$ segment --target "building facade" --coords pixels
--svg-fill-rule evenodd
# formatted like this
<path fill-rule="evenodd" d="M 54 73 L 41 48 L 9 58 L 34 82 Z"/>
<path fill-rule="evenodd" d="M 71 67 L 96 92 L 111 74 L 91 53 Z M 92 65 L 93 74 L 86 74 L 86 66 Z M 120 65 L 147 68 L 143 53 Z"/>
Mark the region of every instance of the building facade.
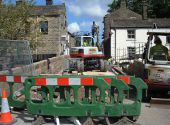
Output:
<path fill-rule="evenodd" d="M 38 58 L 42 58 L 42 56 L 50 57 L 51 56 L 58 56 L 64 54 L 64 47 L 67 41 L 66 36 L 67 38 L 67 22 L 66 13 L 66 9 L 64 4 L 60 5 L 53 5 L 53 1 L 51 0 L 46 0 L 46 5 L 44 6 L 34 6 L 32 15 L 33 14 L 32 18 L 37 22 L 39 23 L 39 29 L 40 33 L 41 34 L 37 35 L 37 39 L 41 41 L 41 44 L 38 48 L 37 46 L 36 50 L 32 52 L 37 56 L 38 54 Z"/>
<path fill-rule="evenodd" d="M 65 4 L 57 5 L 53 5 L 53 0 L 44 0 L 46 1 L 46 5 L 42 5 L 42 6 L 35 5 L 31 7 L 29 7 L 30 11 L 31 12 L 28 12 L 30 17 L 29 18 L 22 28 L 23 32 L 25 33 L 23 37 L 19 38 L 21 39 L 25 39 L 30 40 L 30 44 L 32 42 L 34 46 L 33 53 L 34 60 L 36 61 L 44 59 L 51 57 L 62 55 L 64 54 L 64 50 L 66 45 L 68 41 L 67 38 L 68 34 L 67 29 L 67 24 L 66 9 Z M 16 0 L 16 7 L 20 5 L 25 4 L 25 0 Z M 3 7 L 4 12 L 5 10 L 5 6 L 3 6 L 2 0 L 0 0 L 0 8 Z M 38 43 L 33 43 L 36 42 Z"/>
<path fill-rule="evenodd" d="M 135 51 L 136 54 L 138 58 L 141 57 L 143 49 L 144 46 L 147 41 L 148 35 L 147 37 L 147 32 L 157 30 L 165 32 L 170 32 L 170 19 L 148 19 L 147 17 L 147 13 L 144 13 L 144 15 L 140 15 L 126 8 L 126 3 L 127 2 L 123 1 L 121 3 L 121 7 L 117 10 L 111 13 L 106 15 L 104 18 L 104 48 L 105 56 L 109 58 L 110 57 L 114 58 L 117 62 L 118 61 L 129 58 L 129 51 Z M 162 41 L 166 41 L 166 39 L 162 39 Z"/>

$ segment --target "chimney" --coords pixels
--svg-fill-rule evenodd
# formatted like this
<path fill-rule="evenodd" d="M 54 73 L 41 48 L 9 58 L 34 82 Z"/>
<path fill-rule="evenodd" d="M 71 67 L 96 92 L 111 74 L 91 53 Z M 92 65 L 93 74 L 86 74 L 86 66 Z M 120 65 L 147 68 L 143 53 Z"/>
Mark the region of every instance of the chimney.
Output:
<path fill-rule="evenodd" d="M 122 8 L 126 8 L 126 0 L 121 0 L 120 8 L 121 7 Z"/>
<path fill-rule="evenodd" d="M 23 4 L 23 0 L 16 0 L 16 5 L 18 5 Z"/>
<path fill-rule="evenodd" d="M 46 5 L 52 5 L 53 4 L 53 0 L 46 0 Z"/>
<path fill-rule="evenodd" d="M 142 13 L 143 20 L 146 20 L 148 18 L 147 15 L 147 11 L 148 7 L 147 9 L 147 4 L 146 0 L 143 0 L 143 15 Z"/>

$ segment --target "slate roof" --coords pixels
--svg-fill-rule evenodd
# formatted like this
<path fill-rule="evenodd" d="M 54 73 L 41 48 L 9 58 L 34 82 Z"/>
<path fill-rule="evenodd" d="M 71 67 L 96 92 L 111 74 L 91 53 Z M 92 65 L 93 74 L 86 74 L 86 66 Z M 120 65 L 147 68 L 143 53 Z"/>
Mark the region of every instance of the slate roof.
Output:
<path fill-rule="evenodd" d="M 134 12 L 130 10 L 125 7 L 122 7 L 122 5 L 119 9 L 111 13 L 110 12 L 110 17 L 115 20 L 119 20 L 130 19 L 139 20 L 137 19 L 142 19 L 142 16 L 141 15 Z"/>
<path fill-rule="evenodd" d="M 170 19 L 162 18 L 152 19 L 148 19 L 144 20 L 142 19 L 142 15 L 136 13 L 130 10 L 126 7 L 126 4 L 124 0 L 121 3 L 121 7 L 117 10 L 107 15 L 106 14 L 106 18 L 108 15 L 110 19 L 110 27 L 113 28 L 153 28 L 153 26 L 154 22 L 157 26 L 157 28 L 170 28 Z"/>
<path fill-rule="evenodd" d="M 154 19 L 140 20 L 126 20 L 128 19 L 124 20 L 112 20 L 111 23 L 111 28 L 153 28 L 153 26 L 154 22 L 157 26 L 157 28 L 170 28 L 170 19 L 162 19 L 156 18 L 158 19 Z"/>
<path fill-rule="evenodd" d="M 50 16 L 64 14 L 65 16 L 65 5 L 63 4 L 61 5 L 53 5 L 39 6 L 35 6 L 34 5 L 32 14 L 35 15 L 46 15 Z"/>

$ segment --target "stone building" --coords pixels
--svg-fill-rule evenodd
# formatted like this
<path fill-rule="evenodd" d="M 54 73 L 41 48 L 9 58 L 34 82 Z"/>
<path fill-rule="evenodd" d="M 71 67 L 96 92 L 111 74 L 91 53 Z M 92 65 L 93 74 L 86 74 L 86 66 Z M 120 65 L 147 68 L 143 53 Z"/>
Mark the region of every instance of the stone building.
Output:
<path fill-rule="evenodd" d="M 72 33 L 68 32 L 68 37 L 69 43 L 68 41 L 69 45 L 69 48 L 74 47 L 75 47 L 76 42 L 75 37 Z"/>
<path fill-rule="evenodd" d="M 140 46 L 144 46 L 144 45 L 147 41 L 147 32 L 150 31 L 157 30 L 166 32 L 170 32 L 170 19 L 151 19 L 147 18 L 147 9 L 145 5 L 143 8 L 143 15 L 138 14 L 130 10 L 126 7 L 126 3 L 125 0 L 121 0 L 121 5 L 119 9 L 104 16 L 104 43 L 103 41 L 104 46 L 104 50 L 105 56 L 109 58 L 111 57 L 118 61 L 123 58 L 128 58 L 128 52 L 129 48 L 135 50 Z M 140 53 L 135 53 L 138 54 L 142 54 Z M 142 49 L 143 48 L 139 49 L 142 50 Z"/>
<path fill-rule="evenodd" d="M 33 56 L 36 61 L 44 59 L 55 56 L 58 56 L 64 54 L 64 50 L 65 46 L 67 43 L 67 37 L 68 35 L 67 30 L 67 26 L 66 9 L 65 4 L 57 5 L 53 5 L 53 0 L 44 0 L 46 1 L 46 5 L 44 5 L 40 6 L 36 5 L 31 8 L 31 16 L 29 19 L 25 28 L 29 31 L 27 32 L 34 34 L 34 42 L 38 42 L 40 43 L 37 48 L 33 51 Z M 16 6 L 22 4 L 24 4 L 25 0 L 16 0 Z M 0 0 L 0 8 L 1 8 L 3 3 L 1 2 L 4 0 Z M 28 38 L 29 40 L 29 35 Z"/>
<path fill-rule="evenodd" d="M 60 5 L 53 5 L 53 1 L 51 0 L 46 0 L 46 5 L 44 6 L 35 6 L 34 5 L 32 15 L 33 13 L 33 17 L 39 24 L 39 30 L 41 34 L 42 35 L 37 36 L 40 41 L 42 42 L 42 46 L 38 47 L 33 53 L 39 58 L 44 58 L 48 57 L 57 56 L 64 54 L 64 45 L 66 44 L 67 30 L 67 24 L 66 13 L 66 9 L 64 4 Z"/>
<path fill-rule="evenodd" d="M 74 35 L 69 32 L 68 31 L 66 38 L 66 44 L 64 44 L 64 55 L 69 55 L 69 52 L 71 47 L 75 47 L 76 40 L 74 36 Z"/>

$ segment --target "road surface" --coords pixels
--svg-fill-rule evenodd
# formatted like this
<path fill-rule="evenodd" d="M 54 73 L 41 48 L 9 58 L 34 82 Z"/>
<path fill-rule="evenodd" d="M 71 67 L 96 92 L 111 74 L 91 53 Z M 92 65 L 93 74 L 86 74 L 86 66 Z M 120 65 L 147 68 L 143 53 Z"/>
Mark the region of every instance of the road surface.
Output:
<path fill-rule="evenodd" d="M 140 124 L 141 125 L 170 125 L 170 105 L 165 105 L 167 106 L 161 105 L 157 105 L 150 107 L 149 108 L 149 104 L 143 103 L 142 104 L 142 110 L 141 115 L 137 121 L 136 123 Z M 31 125 L 31 124 L 34 119 L 31 115 L 27 114 L 27 112 L 26 111 L 21 113 L 22 112 L 13 112 L 12 110 L 13 117 L 17 119 L 17 122 L 13 125 Z M 74 125 L 72 124 L 67 120 L 65 119 L 60 119 L 61 123 L 61 125 Z M 50 120 L 49 123 L 43 124 L 46 125 L 55 125 L 54 121 L 52 120 Z"/>

